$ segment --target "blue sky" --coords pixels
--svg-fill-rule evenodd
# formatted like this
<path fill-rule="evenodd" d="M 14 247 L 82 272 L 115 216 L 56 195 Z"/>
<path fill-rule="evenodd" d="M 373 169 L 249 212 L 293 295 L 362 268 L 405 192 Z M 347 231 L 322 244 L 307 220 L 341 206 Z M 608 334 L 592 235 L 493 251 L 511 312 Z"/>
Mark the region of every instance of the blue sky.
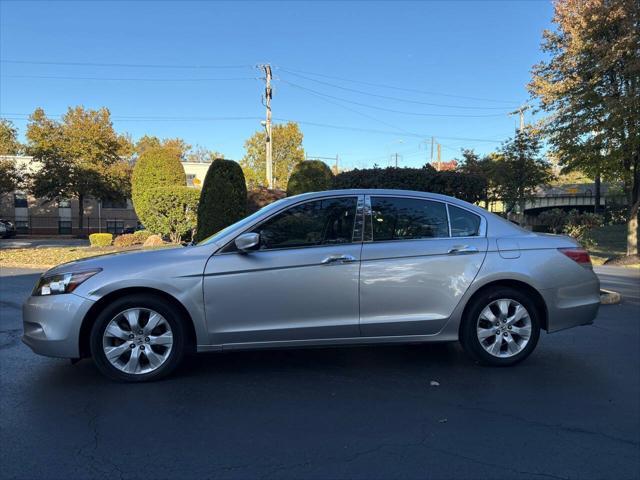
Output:
<path fill-rule="evenodd" d="M 91 108 L 107 106 L 112 112 L 116 129 L 137 138 L 144 134 L 184 138 L 188 143 L 218 150 L 234 160 L 242 158 L 244 140 L 259 128 L 264 111 L 260 98 L 263 86 L 256 64 L 268 62 L 274 66 L 273 118 L 301 121 L 305 149 L 310 156 L 338 156 L 346 168 L 390 164 L 392 154 L 398 151 L 400 165 L 421 166 L 430 154 L 430 136 L 442 145 L 443 159 L 455 158 L 462 146 L 488 153 L 514 132 L 515 118 L 505 115 L 527 99 L 526 87 L 532 65 L 543 57 L 539 49 L 542 31 L 550 26 L 552 2 L 542 1 L 356 2 L 329 2 L 83 1 L 0 1 L 0 115 L 13 120 L 23 134 L 27 115 L 39 106 L 51 115 L 63 113 L 68 106 L 81 104 Z"/>

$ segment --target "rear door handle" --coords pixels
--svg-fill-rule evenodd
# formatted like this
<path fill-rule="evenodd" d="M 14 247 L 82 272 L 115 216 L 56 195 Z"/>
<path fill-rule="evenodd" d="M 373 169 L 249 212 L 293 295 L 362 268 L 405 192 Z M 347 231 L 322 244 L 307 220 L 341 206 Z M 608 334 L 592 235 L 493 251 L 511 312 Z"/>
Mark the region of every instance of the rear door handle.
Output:
<path fill-rule="evenodd" d="M 478 253 L 480 251 L 475 247 L 467 245 L 458 245 L 460 246 L 455 246 L 451 248 L 448 252 L 449 255 L 468 254 Z"/>
<path fill-rule="evenodd" d="M 336 255 L 331 255 L 325 258 L 320 262 L 323 264 L 346 263 L 357 261 L 355 257 L 351 255 L 347 255 L 335 254 Z"/>

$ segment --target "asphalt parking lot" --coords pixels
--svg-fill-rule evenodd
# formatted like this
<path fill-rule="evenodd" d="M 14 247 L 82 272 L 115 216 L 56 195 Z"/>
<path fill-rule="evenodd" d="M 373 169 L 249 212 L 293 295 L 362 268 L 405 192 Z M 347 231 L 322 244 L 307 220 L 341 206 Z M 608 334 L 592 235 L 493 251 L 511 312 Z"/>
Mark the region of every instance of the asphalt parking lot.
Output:
<path fill-rule="evenodd" d="M 1 268 L 0 278 L 0 478 L 121 478 L 483 478 L 624 479 L 640 477 L 640 272 L 615 268 L 598 268 L 603 286 L 623 293 L 622 304 L 602 307 L 595 325 L 542 336 L 538 349 L 524 364 L 513 368 L 495 369 L 476 366 L 464 356 L 458 344 L 249 352 L 203 355 L 189 360 L 174 377 L 160 382 L 138 385 L 116 384 L 104 379 L 89 360 L 72 366 L 66 361 L 35 356 L 21 341 L 20 306 L 38 277 L 35 271 Z"/>

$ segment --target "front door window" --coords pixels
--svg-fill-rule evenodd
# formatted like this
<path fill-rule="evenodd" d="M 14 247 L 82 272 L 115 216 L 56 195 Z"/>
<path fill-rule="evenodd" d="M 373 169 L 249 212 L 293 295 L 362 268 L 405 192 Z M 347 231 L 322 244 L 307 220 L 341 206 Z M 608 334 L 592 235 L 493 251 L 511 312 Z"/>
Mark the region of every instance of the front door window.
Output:
<path fill-rule="evenodd" d="M 253 231 L 260 234 L 261 240 L 261 250 L 344 244 L 352 243 L 354 239 L 354 228 L 356 215 L 357 197 L 340 197 L 313 201 L 294 206 L 270 219 L 257 227 Z"/>

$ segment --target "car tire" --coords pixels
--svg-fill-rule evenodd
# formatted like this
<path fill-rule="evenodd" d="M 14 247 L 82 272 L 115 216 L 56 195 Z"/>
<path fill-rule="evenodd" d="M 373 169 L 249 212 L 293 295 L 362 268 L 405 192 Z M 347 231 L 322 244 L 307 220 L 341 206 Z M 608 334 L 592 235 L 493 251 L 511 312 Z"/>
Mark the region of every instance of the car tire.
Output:
<path fill-rule="evenodd" d="M 98 315 L 90 333 L 90 348 L 93 359 L 100 372 L 113 380 L 125 382 L 142 382 L 160 379 L 170 374 L 178 367 L 185 353 L 187 338 L 183 314 L 175 306 L 158 296 L 143 294 L 133 294 L 118 299 L 106 306 Z"/>
<path fill-rule="evenodd" d="M 491 366 L 509 366 L 520 362 L 527 358 L 536 347 L 540 333 L 540 313 L 534 301 L 525 293 L 520 290 L 508 287 L 500 287 L 493 289 L 488 289 L 482 292 L 473 299 L 465 311 L 460 330 L 460 341 L 466 353 L 479 363 Z"/>

